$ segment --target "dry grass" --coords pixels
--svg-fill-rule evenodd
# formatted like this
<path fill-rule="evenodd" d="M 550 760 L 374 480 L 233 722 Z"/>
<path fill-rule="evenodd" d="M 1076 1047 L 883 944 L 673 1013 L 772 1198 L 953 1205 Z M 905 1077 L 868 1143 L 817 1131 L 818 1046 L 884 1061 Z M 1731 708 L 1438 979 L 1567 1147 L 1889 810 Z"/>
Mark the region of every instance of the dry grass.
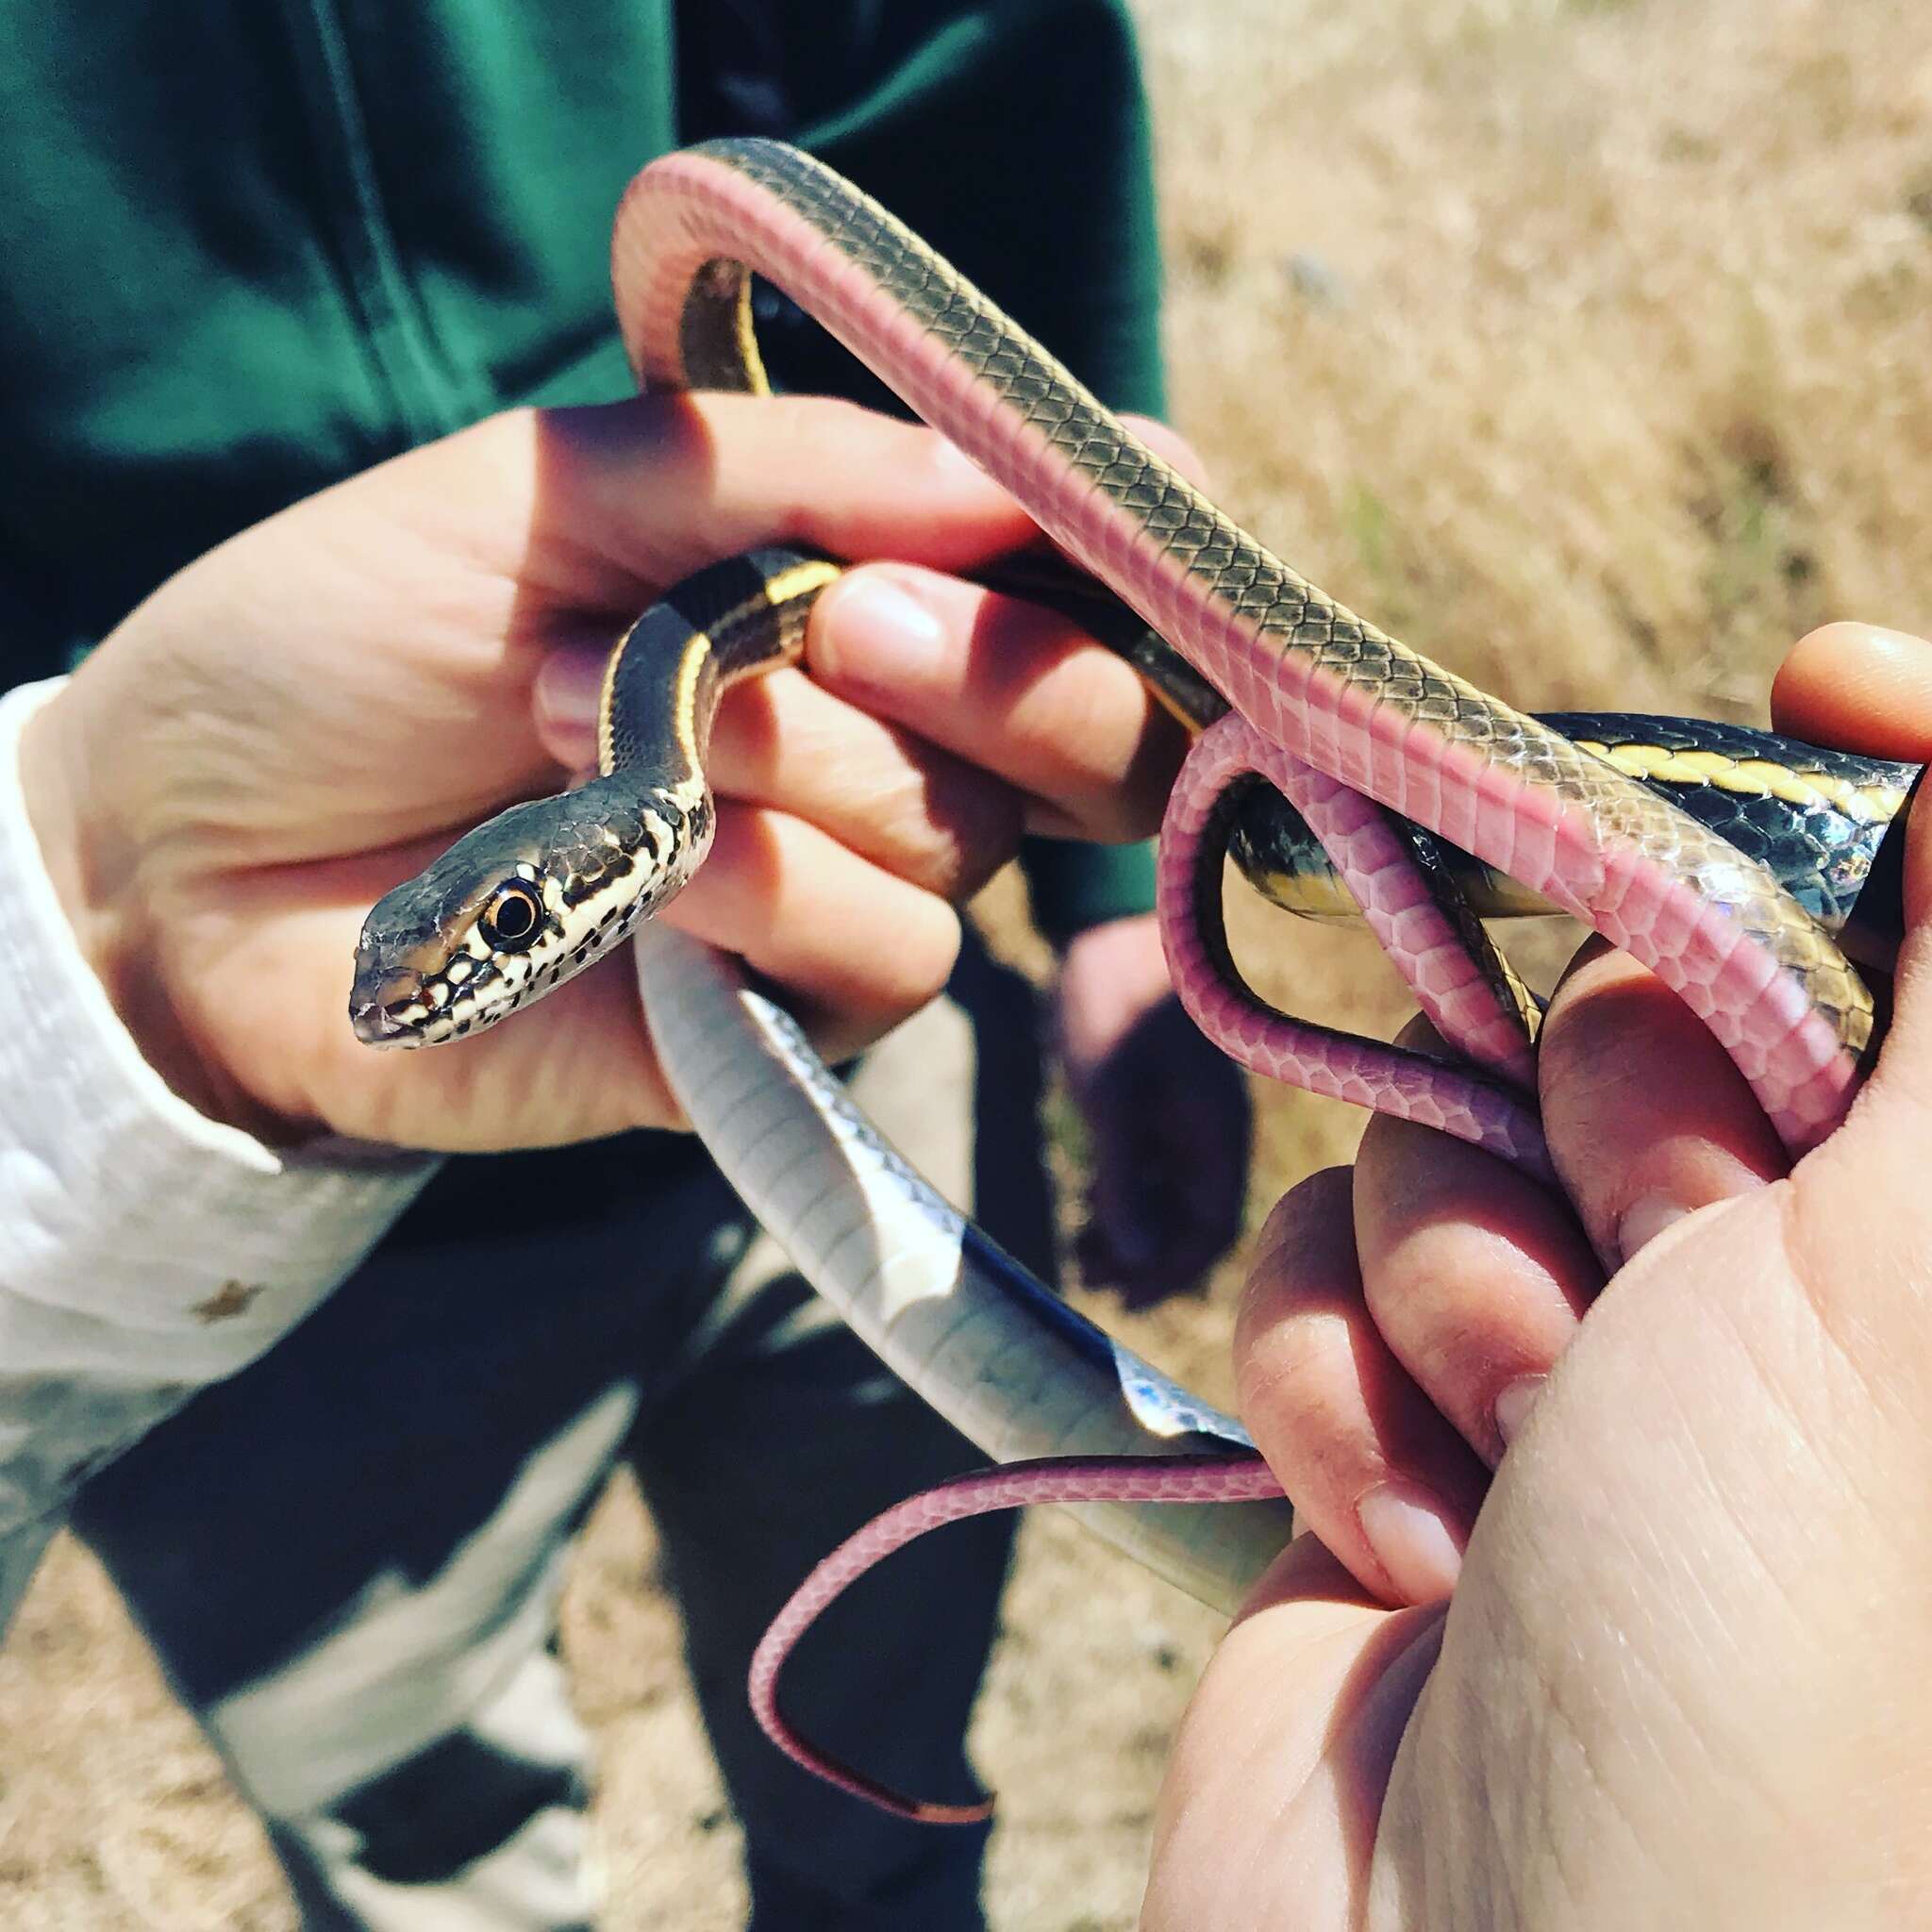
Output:
<path fill-rule="evenodd" d="M 1139 0 L 1160 117 L 1178 417 L 1209 459 L 1218 496 L 1319 582 L 1477 682 L 1533 706 L 1604 704 L 1757 715 L 1769 672 L 1791 636 L 1831 615 L 1923 627 L 1932 621 L 1932 18 L 1904 0 Z M 0 1659 L 0 1920 L 24 1931 L 289 1926 L 264 1852 L 82 1556 L 63 1546 Z M 1212 1634 L 1209 1621 L 1055 1522 L 1030 1524 L 978 1738 L 1008 1803 L 991 1869 L 995 1923 L 1028 1932 L 1108 1932 L 1132 1924 L 1153 1791 L 1166 1739 Z M 569 1603 L 568 1642 L 606 1767 L 601 1811 L 615 1927 L 726 1928 L 738 1921 L 731 1839 L 675 1668 L 669 1609 L 651 1589 L 649 1528 L 622 1491 L 598 1516 Z M 1246 918 L 1275 992 L 1358 1025 L 1388 1025 L 1401 1004 L 1357 946 Z M 1333 1109 L 1268 1097 L 1256 1200 L 1343 1150 L 1354 1128 Z M 1135 1324 L 1136 1345 L 1216 1383 L 1230 1275 L 1216 1299 Z"/>

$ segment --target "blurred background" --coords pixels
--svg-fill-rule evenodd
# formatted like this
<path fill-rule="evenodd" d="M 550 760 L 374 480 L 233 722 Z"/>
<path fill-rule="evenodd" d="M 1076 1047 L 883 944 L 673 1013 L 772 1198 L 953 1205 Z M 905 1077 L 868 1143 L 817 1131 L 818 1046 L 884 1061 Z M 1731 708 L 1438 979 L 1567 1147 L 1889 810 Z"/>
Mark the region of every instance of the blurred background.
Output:
<path fill-rule="evenodd" d="M 1771 672 L 1794 636 L 1835 616 L 1932 628 L 1932 14 L 1907 0 L 1136 0 L 1160 139 L 1174 417 L 1206 458 L 1215 498 L 1324 588 L 1474 682 L 1530 708 L 1676 709 L 1758 722 Z M 91 1560 L 62 1542 L 0 1657 L 0 1922 L 19 1932 L 292 1927 L 266 1849 L 196 1732 L 177 1711 Z M 1112 1932 L 1134 1924 L 1156 1785 L 1170 1734 L 1213 1637 L 1215 1621 L 1056 1519 L 1028 1524 L 975 1743 L 1002 1799 L 990 1905 L 1001 1932 Z M 567 1602 L 566 1647 L 601 1757 L 600 1826 L 613 1931 L 723 1932 L 740 1923 L 732 1824 L 708 1770 L 636 1496 L 620 1487 L 597 1514 Z M 1254 977 L 1278 1000 L 1358 1029 L 1387 1030 L 1404 1011 L 1395 982 L 1366 941 L 1238 908 L 1237 941 Z M 1098 1297 L 1089 1307 L 1140 1349 L 1220 1396 L 1237 1263 L 1204 1299 L 1128 1323 Z M 1345 1157 L 1358 1124 L 1339 1107 L 1263 1094 L 1252 1212 L 1310 1169 Z M 1034 958 L 1015 891 L 996 883 L 980 910 L 1004 951 Z M 1061 1137 L 1065 1177 L 1077 1184 L 1077 1146 Z"/>

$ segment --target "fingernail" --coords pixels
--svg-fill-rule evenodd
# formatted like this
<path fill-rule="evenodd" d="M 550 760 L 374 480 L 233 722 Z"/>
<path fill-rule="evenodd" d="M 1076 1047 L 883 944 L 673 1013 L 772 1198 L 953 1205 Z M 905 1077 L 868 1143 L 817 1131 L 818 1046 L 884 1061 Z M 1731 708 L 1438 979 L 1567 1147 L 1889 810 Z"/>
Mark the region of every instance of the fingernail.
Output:
<path fill-rule="evenodd" d="M 897 682 L 905 678 L 921 679 L 933 674 L 945 655 L 946 632 L 938 616 L 908 587 L 874 569 L 854 575 L 838 589 L 829 635 L 832 661 L 839 673 L 870 683 Z"/>
<path fill-rule="evenodd" d="M 1540 1374 L 1521 1377 L 1506 1385 L 1495 1398 L 1492 1413 L 1496 1429 L 1506 1447 L 1514 1441 L 1541 1392 L 1546 1378 Z"/>
<path fill-rule="evenodd" d="M 1691 1211 L 1688 1208 L 1664 1196 L 1646 1196 L 1632 1204 L 1624 1212 L 1617 1224 L 1617 1248 L 1624 1261 L 1628 1261 L 1644 1246 Z"/>
<path fill-rule="evenodd" d="M 1422 1605 L 1449 1596 L 1460 1571 L 1461 1550 L 1441 1510 L 1425 1493 L 1406 1484 L 1387 1483 L 1368 1492 L 1357 1506 L 1357 1518 L 1366 1540 L 1396 1589 L 1410 1602 Z"/>
<path fill-rule="evenodd" d="M 553 650 L 539 668 L 532 699 L 540 724 L 572 731 L 593 724 L 597 719 L 605 673 L 610 653 L 607 648 L 570 645 Z"/>

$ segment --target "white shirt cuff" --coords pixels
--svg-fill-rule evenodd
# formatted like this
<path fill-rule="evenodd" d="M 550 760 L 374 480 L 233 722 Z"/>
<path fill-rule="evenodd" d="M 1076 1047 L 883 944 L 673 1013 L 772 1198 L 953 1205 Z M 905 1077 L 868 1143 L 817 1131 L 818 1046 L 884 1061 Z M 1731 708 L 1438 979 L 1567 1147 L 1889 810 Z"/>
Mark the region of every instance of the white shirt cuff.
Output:
<path fill-rule="evenodd" d="M 231 1374 L 273 1344 L 354 1269 L 436 1170 L 434 1159 L 341 1141 L 287 1154 L 204 1116 L 175 1093 L 142 1056 L 83 956 L 56 894 L 27 815 L 18 770 L 21 729 L 65 680 L 18 688 L 0 701 L 0 1541 L 26 1544 L 79 1481 L 206 1383 Z M 0 1586 L 11 1581 L 6 1549 L 0 1545 Z"/>

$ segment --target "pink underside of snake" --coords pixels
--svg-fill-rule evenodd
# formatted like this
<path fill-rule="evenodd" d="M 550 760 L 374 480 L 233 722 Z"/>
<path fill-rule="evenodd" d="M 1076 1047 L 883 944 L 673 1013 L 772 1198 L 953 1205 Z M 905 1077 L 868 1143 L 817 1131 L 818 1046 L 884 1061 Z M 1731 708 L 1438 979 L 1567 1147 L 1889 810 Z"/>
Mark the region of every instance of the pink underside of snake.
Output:
<path fill-rule="evenodd" d="M 714 258 L 742 260 L 786 291 L 917 410 L 1006 487 L 1050 537 L 1142 615 L 1202 672 L 1268 742 L 1457 844 L 1588 923 L 1677 990 L 1735 1060 L 1788 1146 L 1803 1151 L 1840 1118 L 1858 1074 L 1832 1026 L 1774 958 L 1690 884 L 1639 848 L 1605 841 L 1581 807 L 1485 761 L 1477 752 L 1282 650 L 1081 475 L 991 385 L 936 347 L 920 324 L 805 217 L 723 161 L 692 152 L 666 157 L 634 181 L 617 218 L 612 274 L 620 320 L 634 364 L 647 379 L 679 379 L 678 322 L 692 275 Z"/>
<path fill-rule="evenodd" d="M 793 1594 L 760 1641 L 751 1665 L 747 1686 L 754 1713 L 769 1737 L 795 1761 L 823 1779 L 893 1814 L 929 1824 L 973 1824 L 991 1814 L 991 1800 L 971 1805 L 940 1804 L 906 1796 L 829 1757 L 797 1734 L 782 1712 L 775 1689 L 783 1664 L 799 1639 L 828 1605 L 862 1574 L 904 1545 L 934 1530 L 970 1517 L 1036 1504 L 1244 1502 L 1280 1497 L 1281 1488 L 1259 1457 L 1051 1458 L 969 1474 L 905 1500 L 873 1520 L 824 1558 Z"/>
<path fill-rule="evenodd" d="M 1534 1091 L 1534 1057 L 1518 1022 L 1468 955 L 1454 925 L 1437 905 L 1385 814 L 1363 796 L 1267 741 L 1237 714 L 1231 714 L 1202 735 L 1184 764 L 1164 817 L 1159 846 L 1158 912 L 1172 975 L 1188 1011 L 1209 1039 L 1249 1071 L 1452 1134 L 1497 1155 L 1542 1180 L 1555 1179 L 1535 1107 L 1521 1090 Z M 1275 1012 L 1224 977 L 1209 959 L 1193 911 L 1194 875 L 1202 841 L 1217 803 L 1232 779 L 1249 772 L 1267 777 L 1295 804 L 1334 860 L 1376 938 L 1447 1044 L 1492 1078 L 1407 1051 L 1310 1027 Z"/>
<path fill-rule="evenodd" d="M 692 275 L 715 258 L 742 261 L 785 290 L 928 421 L 1004 485 L 1052 539 L 1141 613 L 1216 686 L 1245 722 L 1198 746 L 1163 833 L 1162 888 L 1176 985 L 1199 1022 L 1246 1065 L 1306 1087 L 1444 1127 L 1545 1178 L 1550 1169 L 1532 1105 L 1507 1091 L 1530 1077 L 1519 1037 L 1505 1026 L 1478 974 L 1445 958 L 1442 924 L 1369 822 L 1361 797 L 1418 822 L 1584 920 L 1674 988 L 1727 1050 L 1794 1152 L 1812 1144 L 1841 1116 L 1857 1074 L 1834 1029 L 1775 959 L 1689 883 L 1642 851 L 1605 840 L 1576 802 L 1524 783 L 1473 750 L 1277 646 L 1079 474 L 991 386 L 939 350 L 917 321 L 805 217 L 723 160 L 689 153 L 657 162 L 634 182 L 617 220 L 612 264 L 619 316 L 633 363 L 645 380 L 679 385 L 678 325 Z M 1258 769 L 1309 803 L 1375 924 L 1450 1043 L 1505 1077 L 1486 1079 L 1300 1027 L 1241 999 L 1218 978 L 1185 911 L 1185 866 L 1220 784 L 1233 769 Z M 909 1817 L 961 1823 L 986 1815 L 986 1807 L 923 1807 L 830 1763 L 789 1730 L 775 1706 L 777 1668 L 804 1627 L 858 1573 L 916 1534 L 965 1514 L 1037 1502 L 1231 1500 L 1281 1493 L 1258 1457 L 1052 1461 L 985 1472 L 907 1502 L 842 1546 L 802 1588 L 761 1644 L 752 1679 L 753 1701 L 776 1743 L 832 1782 Z"/>

